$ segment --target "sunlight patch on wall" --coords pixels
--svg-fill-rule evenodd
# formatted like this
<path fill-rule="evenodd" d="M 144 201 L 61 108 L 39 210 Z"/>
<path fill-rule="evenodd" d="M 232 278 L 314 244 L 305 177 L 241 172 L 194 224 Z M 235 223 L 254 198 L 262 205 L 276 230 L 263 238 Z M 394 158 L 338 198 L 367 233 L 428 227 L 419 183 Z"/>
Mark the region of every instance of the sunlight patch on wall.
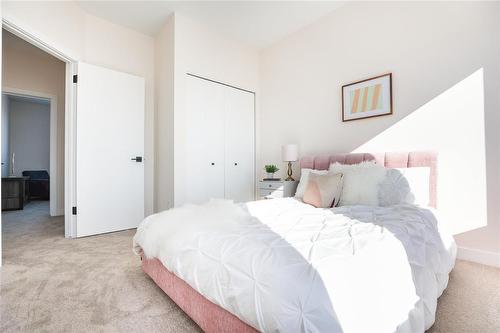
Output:
<path fill-rule="evenodd" d="M 372 139 L 354 150 L 354 152 L 365 152 L 430 150 L 438 152 L 438 206 L 442 219 L 453 234 L 464 232 L 483 227 L 487 225 L 486 186 L 485 142 L 484 115 L 484 90 L 483 69 L 481 68 L 390 127 Z M 394 113 L 398 112 L 396 104 Z"/>

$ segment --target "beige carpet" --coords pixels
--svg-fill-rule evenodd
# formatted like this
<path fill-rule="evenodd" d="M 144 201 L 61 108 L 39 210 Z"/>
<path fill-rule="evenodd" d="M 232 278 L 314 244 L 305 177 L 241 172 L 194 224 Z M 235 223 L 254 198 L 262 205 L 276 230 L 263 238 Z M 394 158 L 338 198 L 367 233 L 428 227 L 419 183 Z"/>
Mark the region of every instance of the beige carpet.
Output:
<path fill-rule="evenodd" d="M 3 225 L 3 250 L 4 265 L 1 270 L 0 313 L 1 332 L 35 331 L 40 332 L 198 332 L 199 328 L 141 271 L 139 258 L 131 253 L 131 240 L 134 230 L 74 240 L 64 239 L 63 218 L 49 218 L 47 203 L 35 202 L 29 204 L 24 211 L 2 213 Z M 449 286 L 439 301 L 437 320 L 431 331 L 435 333 L 466 332 L 500 332 L 500 270 L 475 264 L 459 261 L 452 274 Z"/>

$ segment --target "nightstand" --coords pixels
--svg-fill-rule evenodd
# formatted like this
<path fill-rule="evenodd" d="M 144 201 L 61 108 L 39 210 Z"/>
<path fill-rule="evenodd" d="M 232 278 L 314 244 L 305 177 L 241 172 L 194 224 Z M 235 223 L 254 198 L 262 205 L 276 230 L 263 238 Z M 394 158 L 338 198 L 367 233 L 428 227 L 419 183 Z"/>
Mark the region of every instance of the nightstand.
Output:
<path fill-rule="evenodd" d="M 276 181 L 263 180 L 259 182 L 259 195 L 260 199 L 267 199 L 289 197 L 294 197 L 296 189 L 299 182 L 297 181 L 282 181 L 284 180 Z"/>

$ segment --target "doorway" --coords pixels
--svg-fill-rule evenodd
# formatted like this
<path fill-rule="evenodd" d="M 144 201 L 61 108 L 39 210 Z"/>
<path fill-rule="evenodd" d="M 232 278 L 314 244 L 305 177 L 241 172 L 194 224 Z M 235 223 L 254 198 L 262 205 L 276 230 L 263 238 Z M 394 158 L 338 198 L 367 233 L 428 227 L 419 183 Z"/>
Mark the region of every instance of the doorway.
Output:
<path fill-rule="evenodd" d="M 57 112 L 57 128 L 64 128 L 63 133 L 57 131 L 58 152 L 62 151 L 59 142 L 63 142 L 63 166 L 57 171 L 64 174 L 59 183 L 64 187 L 62 192 L 65 237 L 71 238 L 126 229 L 137 226 L 144 216 L 143 200 L 144 180 L 143 154 L 145 94 L 145 82 L 144 78 L 78 61 L 54 47 L 51 39 L 41 40 L 36 32 L 2 18 L 4 34 L 8 32 L 39 52 L 59 60 L 64 66 L 65 83 L 58 86 L 64 86 L 65 92 L 57 96 L 58 111 L 63 107 L 65 112 Z M 5 78 L 6 59 L 3 55 L 3 74 Z M 75 117 L 77 108 L 79 111 L 78 124 Z M 104 152 L 96 159 L 96 152 Z M 31 91 L 44 91 L 32 87 Z M 9 85 L 4 79 L 3 86 Z M 42 77 L 38 74 L 33 80 Z M 128 221 L 134 219 L 134 224 Z"/>
<path fill-rule="evenodd" d="M 7 31 L 3 29 L 2 34 L 2 156 L 2 212 L 4 239 L 8 241 L 10 233 L 20 237 L 19 232 L 29 233 L 38 230 L 43 232 L 45 227 L 51 229 L 56 221 L 60 228 L 59 233 L 62 238 L 65 234 L 64 216 L 65 206 L 64 184 L 65 170 L 65 123 L 66 63 Z M 34 227 L 35 222 L 39 223 Z"/>
<path fill-rule="evenodd" d="M 19 89 L 8 88 L 4 87 L 2 94 L 2 140 L 1 155 L 2 167 L 1 171 L 2 177 L 24 176 L 30 178 L 31 187 L 26 186 L 27 200 L 46 200 L 51 217 L 64 215 L 64 209 L 60 202 L 64 199 L 63 187 L 59 184 L 61 177 L 58 173 L 60 166 L 58 148 L 57 96 L 38 92 L 23 91 Z"/>

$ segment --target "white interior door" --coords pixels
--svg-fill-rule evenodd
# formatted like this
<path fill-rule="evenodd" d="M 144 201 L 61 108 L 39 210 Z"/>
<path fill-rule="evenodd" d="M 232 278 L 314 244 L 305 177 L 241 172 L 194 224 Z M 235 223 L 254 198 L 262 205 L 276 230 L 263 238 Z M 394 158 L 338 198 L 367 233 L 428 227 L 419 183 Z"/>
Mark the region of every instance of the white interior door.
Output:
<path fill-rule="evenodd" d="M 140 223 L 144 216 L 144 162 L 131 159 L 138 157 L 143 158 L 144 144 L 144 122 L 145 84 L 143 78 L 84 63 L 78 63 L 77 101 L 77 147 L 76 151 L 77 161 L 76 165 L 77 237 L 85 236 L 134 228 Z"/>
<path fill-rule="evenodd" d="M 242 202 L 254 200 L 255 177 L 254 162 L 255 150 L 254 127 L 254 94 L 252 93 L 229 87 L 225 87 L 225 100 L 226 104 L 225 113 L 225 198 L 234 200 L 238 202 Z"/>
<path fill-rule="evenodd" d="M 186 181 L 186 203 L 201 203 L 213 198 L 224 198 L 224 87 L 209 81 L 188 75 L 187 80 L 186 107 Z"/>

